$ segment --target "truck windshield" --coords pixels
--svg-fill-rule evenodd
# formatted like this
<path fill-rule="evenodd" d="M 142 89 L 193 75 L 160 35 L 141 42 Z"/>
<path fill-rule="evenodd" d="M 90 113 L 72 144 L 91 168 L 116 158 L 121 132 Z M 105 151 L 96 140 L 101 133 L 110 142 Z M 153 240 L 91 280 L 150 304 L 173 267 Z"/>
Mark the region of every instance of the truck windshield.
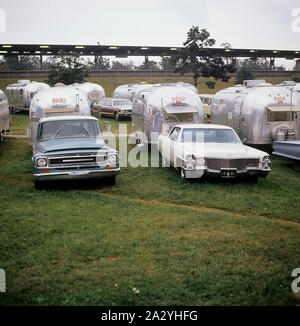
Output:
<path fill-rule="evenodd" d="M 95 137 L 99 137 L 101 134 L 98 121 L 85 119 L 87 120 L 66 120 L 50 121 L 42 123 L 40 130 L 39 137 L 39 141 L 42 141 L 59 138 L 74 138 Z"/>
<path fill-rule="evenodd" d="M 240 143 L 240 141 L 236 134 L 233 131 L 229 129 L 208 129 L 202 128 L 204 129 L 184 129 L 182 133 L 181 140 L 181 142 L 194 143 L 236 143 L 234 144 Z"/>

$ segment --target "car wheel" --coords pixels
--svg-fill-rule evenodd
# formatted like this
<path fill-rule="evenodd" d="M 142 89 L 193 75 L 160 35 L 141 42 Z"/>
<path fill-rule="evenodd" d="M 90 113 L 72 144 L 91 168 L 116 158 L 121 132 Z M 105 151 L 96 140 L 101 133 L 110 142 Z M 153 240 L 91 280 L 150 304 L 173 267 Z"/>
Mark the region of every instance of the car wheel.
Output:
<path fill-rule="evenodd" d="M 164 157 L 162 157 L 162 167 L 170 167 L 170 162 Z"/>
<path fill-rule="evenodd" d="M 186 179 L 185 170 L 182 168 L 180 168 L 180 175 L 182 180 L 185 180 Z"/>
<path fill-rule="evenodd" d="M 111 177 L 107 178 L 106 184 L 109 186 L 115 186 L 116 184 L 116 176 Z"/>
<path fill-rule="evenodd" d="M 115 119 L 116 121 L 120 121 L 120 116 L 118 112 L 115 112 Z"/>
<path fill-rule="evenodd" d="M 293 162 L 293 166 L 294 170 L 299 172 L 300 170 L 300 161 L 294 160 Z"/>

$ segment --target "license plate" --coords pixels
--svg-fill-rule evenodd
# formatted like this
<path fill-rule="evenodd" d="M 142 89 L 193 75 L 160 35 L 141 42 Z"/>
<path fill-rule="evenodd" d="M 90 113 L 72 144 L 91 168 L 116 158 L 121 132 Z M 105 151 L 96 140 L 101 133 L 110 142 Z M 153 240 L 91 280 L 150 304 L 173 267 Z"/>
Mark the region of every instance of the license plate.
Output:
<path fill-rule="evenodd" d="M 86 175 L 90 172 L 86 171 L 73 171 L 68 174 L 75 176 L 83 175 Z"/>
<path fill-rule="evenodd" d="M 236 171 L 227 170 L 223 170 L 222 172 L 221 170 L 221 176 L 224 177 L 228 178 L 232 178 L 236 177 Z"/>

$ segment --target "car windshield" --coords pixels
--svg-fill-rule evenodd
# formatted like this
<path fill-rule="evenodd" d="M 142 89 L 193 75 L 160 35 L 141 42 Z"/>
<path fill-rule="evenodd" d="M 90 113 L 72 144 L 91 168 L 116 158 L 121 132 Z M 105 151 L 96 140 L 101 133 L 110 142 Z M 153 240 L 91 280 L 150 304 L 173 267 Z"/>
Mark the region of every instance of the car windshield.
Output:
<path fill-rule="evenodd" d="M 126 105 L 131 105 L 132 103 L 128 100 L 115 100 L 117 101 L 113 101 L 113 105 L 115 106 Z"/>
<path fill-rule="evenodd" d="M 204 129 L 184 129 L 182 133 L 181 140 L 181 142 L 204 143 L 240 143 L 240 141 L 236 134 L 232 130 L 228 129 L 208 129 L 202 128 Z"/>
<path fill-rule="evenodd" d="M 101 134 L 98 121 L 85 119 L 87 120 L 73 120 L 51 121 L 42 123 L 40 130 L 39 137 L 39 141 L 42 141 L 59 138 L 82 138 L 89 137 L 87 138 L 95 137 L 99 137 Z"/>

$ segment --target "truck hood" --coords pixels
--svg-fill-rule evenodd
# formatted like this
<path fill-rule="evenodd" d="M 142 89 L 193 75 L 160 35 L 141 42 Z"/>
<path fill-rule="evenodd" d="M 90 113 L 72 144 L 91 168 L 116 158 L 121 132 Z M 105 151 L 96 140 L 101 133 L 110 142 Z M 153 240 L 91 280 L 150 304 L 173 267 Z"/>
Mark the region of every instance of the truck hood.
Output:
<path fill-rule="evenodd" d="M 103 148 L 107 148 L 105 141 L 101 138 L 67 138 L 63 139 L 57 139 L 44 141 L 39 143 L 35 148 L 35 152 L 47 153 L 59 151 L 74 150 L 98 150 Z"/>
<path fill-rule="evenodd" d="M 195 144 L 190 143 L 186 143 L 182 145 L 183 154 L 187 155 L 188 154 L 192 154 L 197 157 L 215 158 L 226 159 L 238 159 L 257 158 L 267 156 L 268 154 L 264 152 L 244 145 L 240 143 L 238 144 L 215 143 Z"/>

